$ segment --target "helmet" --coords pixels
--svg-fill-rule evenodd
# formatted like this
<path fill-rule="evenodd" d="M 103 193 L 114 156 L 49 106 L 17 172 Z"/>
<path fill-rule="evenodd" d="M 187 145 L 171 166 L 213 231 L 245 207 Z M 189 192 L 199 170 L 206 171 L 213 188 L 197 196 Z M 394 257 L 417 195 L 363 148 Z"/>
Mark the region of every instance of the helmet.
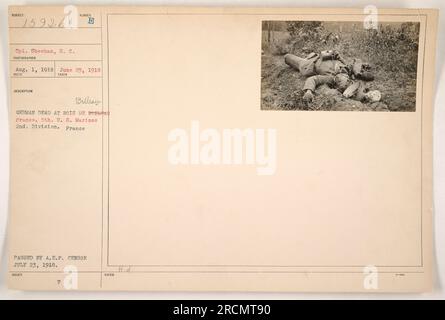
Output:
<path fill-rule="evenodd" d="M 382 97 L 381 92 L 377 90 L 375 90 L 367 92 L 365 96 L 366 96 L 367 100 L 371 102 L 378 102 L 380 101 Z"/>

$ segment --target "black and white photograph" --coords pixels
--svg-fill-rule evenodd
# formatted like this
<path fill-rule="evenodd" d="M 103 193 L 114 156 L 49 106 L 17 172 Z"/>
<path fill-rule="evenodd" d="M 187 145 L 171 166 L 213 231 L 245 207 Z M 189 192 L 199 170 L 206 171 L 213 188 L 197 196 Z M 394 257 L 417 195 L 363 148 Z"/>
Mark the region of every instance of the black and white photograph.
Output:
<path fill-rule="evenodd" d="M 417 78 L 420 24 L 416 22 L 379 22 L 372 28 L 366 27 L 363 21 L 351 22 L 309 21 L 262 21 L 261 95 L 261 110 L 365 111 L 390 112 L 416 112 L 416 88 Z"/>

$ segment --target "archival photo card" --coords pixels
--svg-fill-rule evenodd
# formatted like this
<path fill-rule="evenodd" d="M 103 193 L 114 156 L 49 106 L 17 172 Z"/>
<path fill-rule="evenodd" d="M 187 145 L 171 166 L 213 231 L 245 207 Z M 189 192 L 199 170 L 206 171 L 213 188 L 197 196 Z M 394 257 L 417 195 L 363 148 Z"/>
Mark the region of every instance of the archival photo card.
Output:
<path fill-rule="evenodd" d="M 382 9 L 371 15 L 362 8 L 213 8 L 50 6 L 11 6 L 9 10 L 11 158 L 10 224 L 8 234 L 8 287 L 19 290 L 190 291 L 326 292 L 429 292 L 433 284 L 432 145 L 437 9 Z"/>

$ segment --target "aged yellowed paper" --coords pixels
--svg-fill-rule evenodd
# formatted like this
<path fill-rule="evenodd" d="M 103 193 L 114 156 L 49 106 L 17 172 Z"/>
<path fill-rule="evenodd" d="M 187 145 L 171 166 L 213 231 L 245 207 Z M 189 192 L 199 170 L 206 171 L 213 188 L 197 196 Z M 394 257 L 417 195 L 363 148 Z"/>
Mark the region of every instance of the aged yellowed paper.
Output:
<path fill-rule="evenodd" d="M 432 124 L 437 10 L 380 9 L 376 13 L 360 9 L 112 7 L 67 6 L 55 7 L 13 6 L 9 8 L 11 149 L 11 185 L 9 239 L 9 284 L 12 289 L 35 290 L 300 291 L 352 291 L 419 292 L 432 289 Z"/>

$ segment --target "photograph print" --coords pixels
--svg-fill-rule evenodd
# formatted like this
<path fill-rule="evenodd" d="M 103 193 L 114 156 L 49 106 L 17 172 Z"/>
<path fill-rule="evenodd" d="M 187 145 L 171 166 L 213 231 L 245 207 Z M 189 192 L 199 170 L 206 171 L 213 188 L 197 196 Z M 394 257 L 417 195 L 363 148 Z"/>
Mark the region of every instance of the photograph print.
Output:
<path fill-rule="evenodd" d="M 363 22 L 293 21 L 262 21 L 261 92 L 261 110 L 294 110 L 349 111 L 416 112 L 416 86 L 418 59 L 420 22 L 380 22 L 373 28 L 365 28 Z"/>

